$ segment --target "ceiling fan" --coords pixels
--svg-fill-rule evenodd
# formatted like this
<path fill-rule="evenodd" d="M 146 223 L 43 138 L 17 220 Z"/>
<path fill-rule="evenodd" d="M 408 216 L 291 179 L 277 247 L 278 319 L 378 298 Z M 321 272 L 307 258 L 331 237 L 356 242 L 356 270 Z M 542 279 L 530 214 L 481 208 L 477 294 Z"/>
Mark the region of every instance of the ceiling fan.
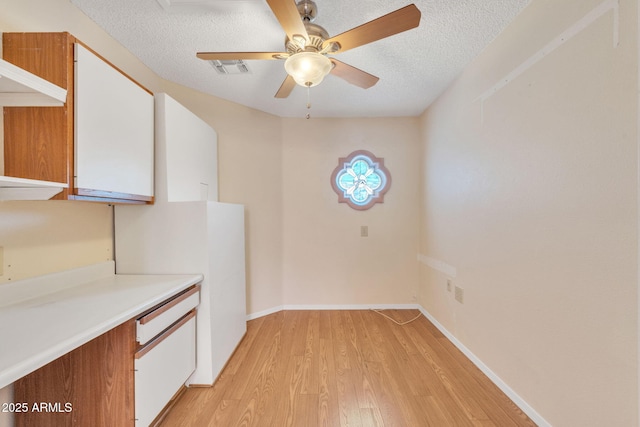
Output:
<path fill-rule="evenodd" d="M 311 87 L 320 83 L 326 75 L 330 73 L 352 84 L 366 89 L 376 84 L 379 78 L 327 55 L 343 52 L 414 28 L 419 25 L 421 13 L 414 3 L 409 5 L 333 37 L 332 38 L 322 26 L 311 23 L 317 15 L 317 6 L 313 0 L 301 0 L 296 3 L 292 0 L 266 0 L 269 6 L 286 33 L 285 46 L 286 52 L 198 52 L 197 57 L 204 60 L 285 60 L 285 69 L 288 75 L 275 95 L 276 98 L 287 98 L 296 84 L 306 87 Z"/>

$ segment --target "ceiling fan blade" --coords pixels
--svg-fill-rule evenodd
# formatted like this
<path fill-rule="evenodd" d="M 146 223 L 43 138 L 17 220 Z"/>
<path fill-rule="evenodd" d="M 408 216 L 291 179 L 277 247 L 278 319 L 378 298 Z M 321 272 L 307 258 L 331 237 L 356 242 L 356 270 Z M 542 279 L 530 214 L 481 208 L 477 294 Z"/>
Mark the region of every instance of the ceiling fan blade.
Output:
<path fill-rule="evenodd" d="M 199 52 L 196 56 L 201 59 L 206 60 L 264 60 L 283 59 L 289 56 L 289 53 L 279 52 Z"/>
<path fill-rule="evenodd" d="M 327 46 L 330 42 L 338 43 L 340 47 L 338 52 L 342 52 L 357 47 L 403 32 L 418 26 L 420 21 L 421 13 L 414 3 L 395 11 L 340 34 L 325 41 L 323 46 Z"/>
<path fill-rule="evenodd" d="M 275 95 L 275 98 L 287 98 L 290 94 L 293 89 L 296 85 L 296 83 L 294 79 L 289 75 L 288 74 L 286 78 L 283 82 L 281 86 Z"/>
<path fill-rule="evenodd" d="M 334 66 L 330 73 L 343 79 L 349 83 L 365 89 L 372 87 L 378 82 L 379 78 L 357 68 L 332 58 L 330 58 Z"/>
<path fill-rule="evenodd" d="M 296 35 L 303 36 L 307 41 L 309 37 L 294 0 L 266 0 L 269 6 L 289 38 L 293 40 Z"/>

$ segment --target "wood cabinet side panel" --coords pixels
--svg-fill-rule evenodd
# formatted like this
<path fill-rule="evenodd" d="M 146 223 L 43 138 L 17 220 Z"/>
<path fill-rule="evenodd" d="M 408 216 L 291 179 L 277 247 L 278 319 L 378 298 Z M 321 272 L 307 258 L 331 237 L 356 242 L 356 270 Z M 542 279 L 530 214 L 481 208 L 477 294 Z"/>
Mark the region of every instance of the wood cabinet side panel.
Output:
<path fill-rule="evenodd" d="M 3 33 L 3 59 L 49 81 L 54 84 L 68 90 L 73 83 L 73 79 L 69 72 L 69 65 L 73 66 L 73 37 L 66 33 Z M 68 62 L 71 55 L 71 63 Z"/>
<path fill-rule="evenodd" d="M 79 378 L 78 390 L 82 390 L 81 401 L 77 402 L 84 409 L 91 409 L 82 411 L 83 417 L 76 420 L 78 426 L 133 426 L 135 417 L 134 410 L 134 364 L 133 355 L 135 351 L 135 321 L 129 321 L 117 327 L 98 337 L 81 348 L 82 352 L 83 375 Z"/>
<path fill-rule="evenodd" d="M 78 393 L 74 389 L 74 373 L 76 356 L 73 351 L 38 370 L 18 380 L 14 385 L 14 402 L 24 405 L 21 411 L 15 413 L 15 427 L 27 427 L 41 425 L 54 427 L 73 426 L 73 412 L 42 412 L 41 403 L 62 402 L 63 407 L 68 402 L 74 405 L 74 396 Z"/>
<path fill-rule="evenodd" d="M 67 99 L 64 107 L 4 107 L 4 141 L 5 175 L 26 178 L 69 183 L 70 189 L 53 198 L 66 199 L 73 191 L 74 162 L 73 157 L 73 107 L 74 95 L 73 72 L 73 45 L 75 38 L 67 33 L 3 33 L 3 59 L 47 80 L 67 90 Z"/>
<path fill-rule="evenodd" d="M 5 175 L 9 176 L 67 183 L 69 179 L 67 137 L 67 129 L 65 125 L 66 111 L 65 107 L 51 108 L 23 107 L 4 108 L 4 133 Z"/>

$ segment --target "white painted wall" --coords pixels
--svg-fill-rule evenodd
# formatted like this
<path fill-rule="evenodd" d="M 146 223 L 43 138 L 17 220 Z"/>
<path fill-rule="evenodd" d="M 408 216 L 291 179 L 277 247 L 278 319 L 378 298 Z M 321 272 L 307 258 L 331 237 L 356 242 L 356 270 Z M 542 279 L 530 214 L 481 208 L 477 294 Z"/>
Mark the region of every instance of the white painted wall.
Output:
<path fill-rule="evenodd" d="M 423 166 L 421 254 L 432 263 L 422 263 L 420 302 L 437 320 L 553 426 L 638 426 L 638 206 L 638 42 L 637 1 L 568 0 L 558 1 L 534 0 L 506 31 L 471 64 L 448 91 L 422 116 Z M 458 303 L 446 289 L 446 278 L 455 270 L 454 284 L 464 289 L 464 304 Z"/>
<path fill-rule="evenodd" d="M 419 147 L 419 130 L 417 118 L 376 118 L 372 119 L 283 119 L 283 125 L 283 278 L 283 304 L 290 305 L 406 304 L 414 302 L 418 281 L 418 268 L 415 255 L 418 249 Z M 391 175 L 391 186 L 382 202 L 365 211 L 354 210 L 344 203 L 338 203 L 338 197 L 331 187 L 331 174 L 338 165 L 338 159 L 360 149 L 364 149 L 383 159 Z M 360 237 L 360 226 L 368 226 L 368 237 Z"/>
<path fill-rule="evenodd" d="M 0 203 L 0 245 L 3 249 L 2 266 L 0 273 L 0 284 L 26 278 L 113 259 L 113 246 L 112 227 L 113 209 L 108 205 L 69 201 L 8 201 Z"/>

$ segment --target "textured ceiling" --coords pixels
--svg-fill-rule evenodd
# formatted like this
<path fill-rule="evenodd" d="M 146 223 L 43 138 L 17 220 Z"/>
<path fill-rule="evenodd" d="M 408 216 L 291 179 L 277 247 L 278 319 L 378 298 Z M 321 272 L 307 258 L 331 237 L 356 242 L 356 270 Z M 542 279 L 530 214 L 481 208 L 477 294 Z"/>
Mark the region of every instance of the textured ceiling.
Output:
<path fill-rule="evenodd" d="M 284 51 L 284 32 L 264 0 L 174 0 L 170 7 L 162 7 L 170 0 L 70 0 L 74 4 L 149 67 L 165 79 L 269 113 L 285 117 L 302 117 L 306 115 L 307 89 L 297 86 L 287 99 L 275 99 L 274 95 L 285 78 L 284 61 L 246 61 L 250 74 L 219 75 L 210 64 L 195 57 L 197 51 Z M 370 116 L 415 116 L 421 114 L 446 88 L 457 76 L 508 24 L 531 0 L 414 0 L 422 15 L 419 27 L 391 37 L 338 54 L 337 59 L 379 77 L 380 81 L 370 89 L 360 89 L 330 74 L 320 85 L 310 89 L 311 113 L 313 117 Z M 407 5 L 411 0 L 317 0 L 318 15 L 314 22 L 322 26 L 333 36 Z"/>

